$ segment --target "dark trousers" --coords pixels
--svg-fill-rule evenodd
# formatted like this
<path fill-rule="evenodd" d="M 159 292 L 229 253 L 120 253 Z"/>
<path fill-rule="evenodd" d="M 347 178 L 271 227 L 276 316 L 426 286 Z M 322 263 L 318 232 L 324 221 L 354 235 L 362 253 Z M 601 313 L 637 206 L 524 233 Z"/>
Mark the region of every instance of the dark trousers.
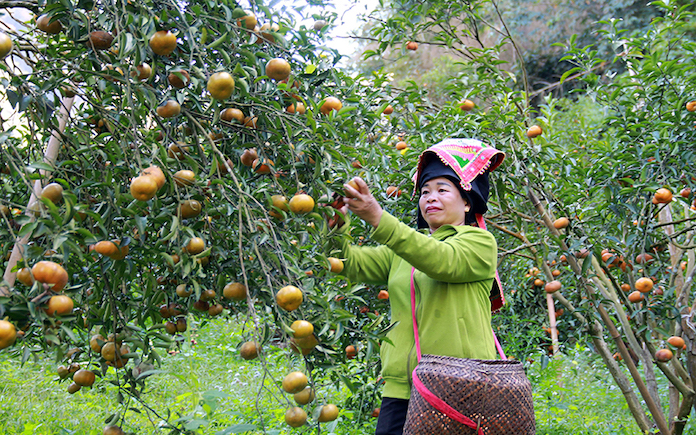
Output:
<path fill-rule="evenodd" d="M 402 435 L 407 413 L 409 400 L 405 399 L 389 398 L 383 398 L 378 419 L 375 435 Z"/>

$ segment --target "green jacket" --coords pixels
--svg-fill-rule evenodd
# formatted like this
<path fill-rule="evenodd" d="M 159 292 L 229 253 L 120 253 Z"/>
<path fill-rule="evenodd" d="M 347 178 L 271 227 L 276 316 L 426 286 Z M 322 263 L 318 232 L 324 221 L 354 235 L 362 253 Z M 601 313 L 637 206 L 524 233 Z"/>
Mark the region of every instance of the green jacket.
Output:
<path fill-rule="evenodd" d="M 491 309 L 489 297 L 495 274 L 497 259 L 497 243 L 490 232 L 474 227 L 444 225 L 430 235 L 423 234 L 404 224 L 385 211 L 371 237 L 382 245 L 377 247 L 362 247 L 344 243 L 342 247 L 345 268 L 343 274 L 354 281 L 388 285 L 392 322 L 397 324 L 386 334 L 393 344 L 385 342 L 381 345 L 382 375 L 385 381 L 383 397 L 408 399 L 410 395 L 411 373 L 417 363 L 410 302 L 410 276 L 412 265 L 415 269 L 417 318 L 422 354 L 444 355 L 463 358 L 494 359 L 496 354 L 491 327 Z"/>

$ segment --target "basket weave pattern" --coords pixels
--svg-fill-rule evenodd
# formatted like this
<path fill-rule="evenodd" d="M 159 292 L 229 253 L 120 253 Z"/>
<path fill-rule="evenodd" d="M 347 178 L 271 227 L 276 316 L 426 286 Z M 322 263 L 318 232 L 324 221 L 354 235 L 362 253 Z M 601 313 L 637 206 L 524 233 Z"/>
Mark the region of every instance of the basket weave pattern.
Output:
<path fill-rule="evenodd" d="M 485 435 L 501 435 L 505 434 L 528 435 L 535 435 L 535 424 L 531 386 L 519 361 L 462 359 L 444 356 L 424 355 L 416 368 L 416 374 L 426 388 L 453 408 L 480 425 Z M 450 418 L 430 405 L 414 387 L 412 391 L 403 435 L 447 435 L 452 434 L 475 435 L 478 431 Z"/>

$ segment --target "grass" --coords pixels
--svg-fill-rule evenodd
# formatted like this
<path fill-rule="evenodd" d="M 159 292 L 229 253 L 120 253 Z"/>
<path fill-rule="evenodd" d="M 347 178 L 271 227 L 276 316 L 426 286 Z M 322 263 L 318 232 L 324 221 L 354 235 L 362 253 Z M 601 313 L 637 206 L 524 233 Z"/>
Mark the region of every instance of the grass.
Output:
<path fill-rule="evenodd" d="M 284 373 L 300 367 L 298 360 L 287 357 L 287 351 L 277 349 L 267 355 L 267 373 L 259 361 L 244 361 L 237 356 L 236 347 L 243 324 L 216 319 L 202 325 L 188 335 L 186 343 L 177 354 L 166 356 L 161 372 L 148 379 L 147 389 L 140 398 L 150 409 L 129 398 L 121 406 L 117 389 L 107 381 L 117 373 L 112 369 L 90 389 L 84 389 L 73 395 L 67 393 L 67 381 L 59 382 L 55 370 L 57 364 L 44 360 L 28 362 L 23 366 L 6 352 L 0 354 L 0 434 L 40 435 L 57 434 L 101 435 L 106 419 L 113 414 L 125 411 L 123 429 L 136 434 L 165 434 L 171 432 L 162 426 L 165 417 L 171 421 L 181 419 L 191 431 L 201 435 L 224 435 L 256 428 L 246 433 L 317 433 L 317 426 L 289 429 L 282 420 L 288 402 L 267 375 L 280 379 Z M 529 366 L 528 375 L 533 385 L 538 434 L 550 435 L 571 434 L 610 434 L 623 435 L 640 433 L 624 401 L 621 393 L 596 357 L 587 348 L 577 347 L 568 354 L 548 361 L 541 356 Z M 321 426 L 321 434 L 374 434 L 375 418 L 358 425 L 350 411 L 343 410 L 335 423 Z M 318 390 L 318 402 L 330 402 L 340 405 L 351 395 L 348 390 L 326 385 Z M 691 428 L 685 433 L 695 433 Z"/>

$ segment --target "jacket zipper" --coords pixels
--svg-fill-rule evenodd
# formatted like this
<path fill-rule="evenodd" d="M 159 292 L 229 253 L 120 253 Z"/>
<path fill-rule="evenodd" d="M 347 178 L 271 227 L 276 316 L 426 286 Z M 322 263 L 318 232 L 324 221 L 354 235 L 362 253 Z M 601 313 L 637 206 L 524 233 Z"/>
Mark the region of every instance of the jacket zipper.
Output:
<path fill-rule="evenodd" d="M 409 388 L 412 388 L 412 372 L 410 368 L 410 363 L 412 354 L 415 348 L 415 335 L 414 340 L 408 354 L 407 359 L 407 377 Z M 417 315 L 421 301 L 420 297 L 419 288 L 416 281 L 415 274 L 414 272 L 414 277 L 415 299 L 418 301 L 416 305 L 416 321 L 417 319 Z M 413 326 L 413 318 L 412 320 L 412 328 Z"/>

